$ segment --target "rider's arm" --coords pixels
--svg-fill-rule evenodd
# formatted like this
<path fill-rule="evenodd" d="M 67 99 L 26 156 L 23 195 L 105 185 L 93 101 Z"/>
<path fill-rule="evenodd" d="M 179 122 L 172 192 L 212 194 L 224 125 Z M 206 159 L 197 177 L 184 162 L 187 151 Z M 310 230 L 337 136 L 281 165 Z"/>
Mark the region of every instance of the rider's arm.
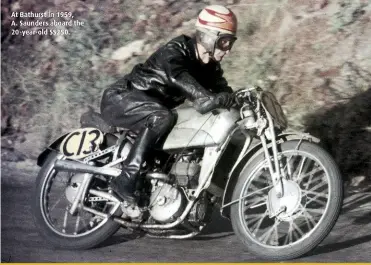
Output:
<path fill-rule="evenodd" d="M 193 104 L 193 106 L 199 113 L 204 114 L 216 108 L 221 107 L 217 102 L 216 97 L 217 96 L 203 88 L 188 72 L 181 72 L 177 77 L 172 79 L 172 83 L 176 86 L 181 89 L 183 93 Z"/>
<path fill-rule="evenodd" d="M 165 72 L 171 85 L 181 90 L 182 94 L 193 103 L 194 108 L 200 113 L 203 114 L 208 112 L 216 108 L 220 107 L 216 99 L 216 95 L 211 92 L 207 90 L 202 86 L 188 73 L 187 66 L 189 60 L 187 56 L 182 49 L 175 44 L 169 46 L 164 55 Z"/>

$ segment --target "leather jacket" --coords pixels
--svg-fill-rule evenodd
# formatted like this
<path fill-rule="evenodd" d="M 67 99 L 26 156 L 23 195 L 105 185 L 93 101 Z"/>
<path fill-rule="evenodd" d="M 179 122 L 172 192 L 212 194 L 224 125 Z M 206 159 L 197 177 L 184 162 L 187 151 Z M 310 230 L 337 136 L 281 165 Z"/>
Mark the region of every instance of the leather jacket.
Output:
<path fill-rule="evenodd" d="M 148 58 L 146 62 L 136 65 L 127 77 L 131 84 L 131 87 L 143 91 L 147 94 L 158 99 L 165 106 L 170 109 L 179 106 L 187 99 L 192 102 L 195 109 L 201 113 L 205 113 L 215 108 L 219 107 L 215 99 L 216 93 L 223 92 L 233 92 L 223 76 L 223 72 L 219 63 L 212 60 L 207 64 L 203 64 L 196 56 L 196 40 L 185 35 L 181 35 L 173 39 L 160 48 Z"/>

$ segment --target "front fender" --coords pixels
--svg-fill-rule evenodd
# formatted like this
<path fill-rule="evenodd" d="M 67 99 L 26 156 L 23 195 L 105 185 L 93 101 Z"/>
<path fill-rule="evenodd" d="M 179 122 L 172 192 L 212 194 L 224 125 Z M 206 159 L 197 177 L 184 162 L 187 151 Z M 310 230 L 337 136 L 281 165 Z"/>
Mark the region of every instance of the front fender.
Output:
<path fill-rule="evenodd" d="M 287 140 L 291 140 L 300 139 L 312 141 L 318 143 L 320 142 L 320 139 L 315 137 L 312 135 L 308 133 L 304 133 L 293 130 L 290 130 L 280 134 L 276 137 L 278 139 L 276 140 L 282 139 Z"/>
<path fill-rule="evenodd" d="M 37 159 L 37 165 L 41 167 L 42 167 L 47 158 L 52 151 L 58 151 L 57 149 L 63 140 L 69 133 L 67 133 L 61 136 L 51 144 L 42 152 L 40 154 Z"/>
<path fill-rule="evenodd" d="M 231 172 L 229 173 L 228 180 L 225 187 L 223 196 L 222 201 L 222 206 L 220 210 L 222 216 L 229 218 L 229 207 L 225 207 L 231 200 L 233 191 L 241 171 L 251 158 L 261 150 L 262 146 L 261 141 L 248 149 L 240 161 L 236 161 L 236 162 L 232 168 Z M 315 142 L 319 142 L 321 140 L 307 133 L 303 133 L 295 131 L 287 131 L 276 136 L 276 142 L 285 141 L 296 139 L 304 139 Z M 270 146 L 270 144 L 267 145 Z"/>

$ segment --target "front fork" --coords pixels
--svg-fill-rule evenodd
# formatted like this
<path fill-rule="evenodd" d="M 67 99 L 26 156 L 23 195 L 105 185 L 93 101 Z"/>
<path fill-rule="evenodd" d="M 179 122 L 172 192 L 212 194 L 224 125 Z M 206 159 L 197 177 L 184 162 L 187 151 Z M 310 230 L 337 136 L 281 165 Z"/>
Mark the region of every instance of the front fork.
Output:
<path fill-rule="evenodd" d="M 274 188 L 276 192 L 278 198 L 282 198 L 284 194 L 283 184 L 282 179 L 283 173 L 280 168 L 278 154 L 277 146 L 276 137 L 274 129 L 274 125 L 272 119 L 269 114 L 267 116 L 269 127 L 269 132 L 271 140 L 272 145 L 273 157 L 273 163 L 267 147 L 266 137 L 264 133 L 260 134 L 260 139 L 262 143 L 265 155 L 268 165 L 269 170 L 271 175 Z"/>

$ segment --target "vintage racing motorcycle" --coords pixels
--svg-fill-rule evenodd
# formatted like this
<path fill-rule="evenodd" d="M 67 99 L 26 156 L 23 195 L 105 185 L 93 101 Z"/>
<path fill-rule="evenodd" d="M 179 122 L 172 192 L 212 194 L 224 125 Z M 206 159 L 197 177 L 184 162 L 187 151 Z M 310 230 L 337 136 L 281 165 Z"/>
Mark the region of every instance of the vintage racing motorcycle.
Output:
<path fill-rule="evenodd" d="M 39 155 L 38 164 L 41 168 L 37 180 L 32 204 L 34 219 L 41 235 L 52 245 L 59 248 L 84 249 L 95 247 L 114 234 L 120 227 L 152 237 L 179 239 L 191 238 L 199 234 L 210 221 L 213 208 L 218 206 L 222 215 L 230 219 L 235 233 L 251 252 L 267 260 L 286 260 L 296 258 L 312 250 L 329 234 L 339 215 L 342 204 L 343 190 L 340 172 L 332 157 L 317 144 L 319 140 L 308 134 L 287 130 L 287 122 L 281 107 L 272 93 L 263 90 L 258 87 L 251 87 L 234 92 L 238 109 L 218 110 L 202 115 L 190 107 L 176 109 L 177 123 L 164 141 L 161 150 L 154 150 L 152 158 L 145 162 L 136 190 L 139 200 L 134 205 L 120 200 L 109 191 L 110 181 L 120 174 L 120 168 L 135 140 L 136 134 L 124 128 L 112 128 L 103 121 L 99 113 L 93 112 L 90 118 L 81 119 L 82 128 L 63 135 Z"/>

